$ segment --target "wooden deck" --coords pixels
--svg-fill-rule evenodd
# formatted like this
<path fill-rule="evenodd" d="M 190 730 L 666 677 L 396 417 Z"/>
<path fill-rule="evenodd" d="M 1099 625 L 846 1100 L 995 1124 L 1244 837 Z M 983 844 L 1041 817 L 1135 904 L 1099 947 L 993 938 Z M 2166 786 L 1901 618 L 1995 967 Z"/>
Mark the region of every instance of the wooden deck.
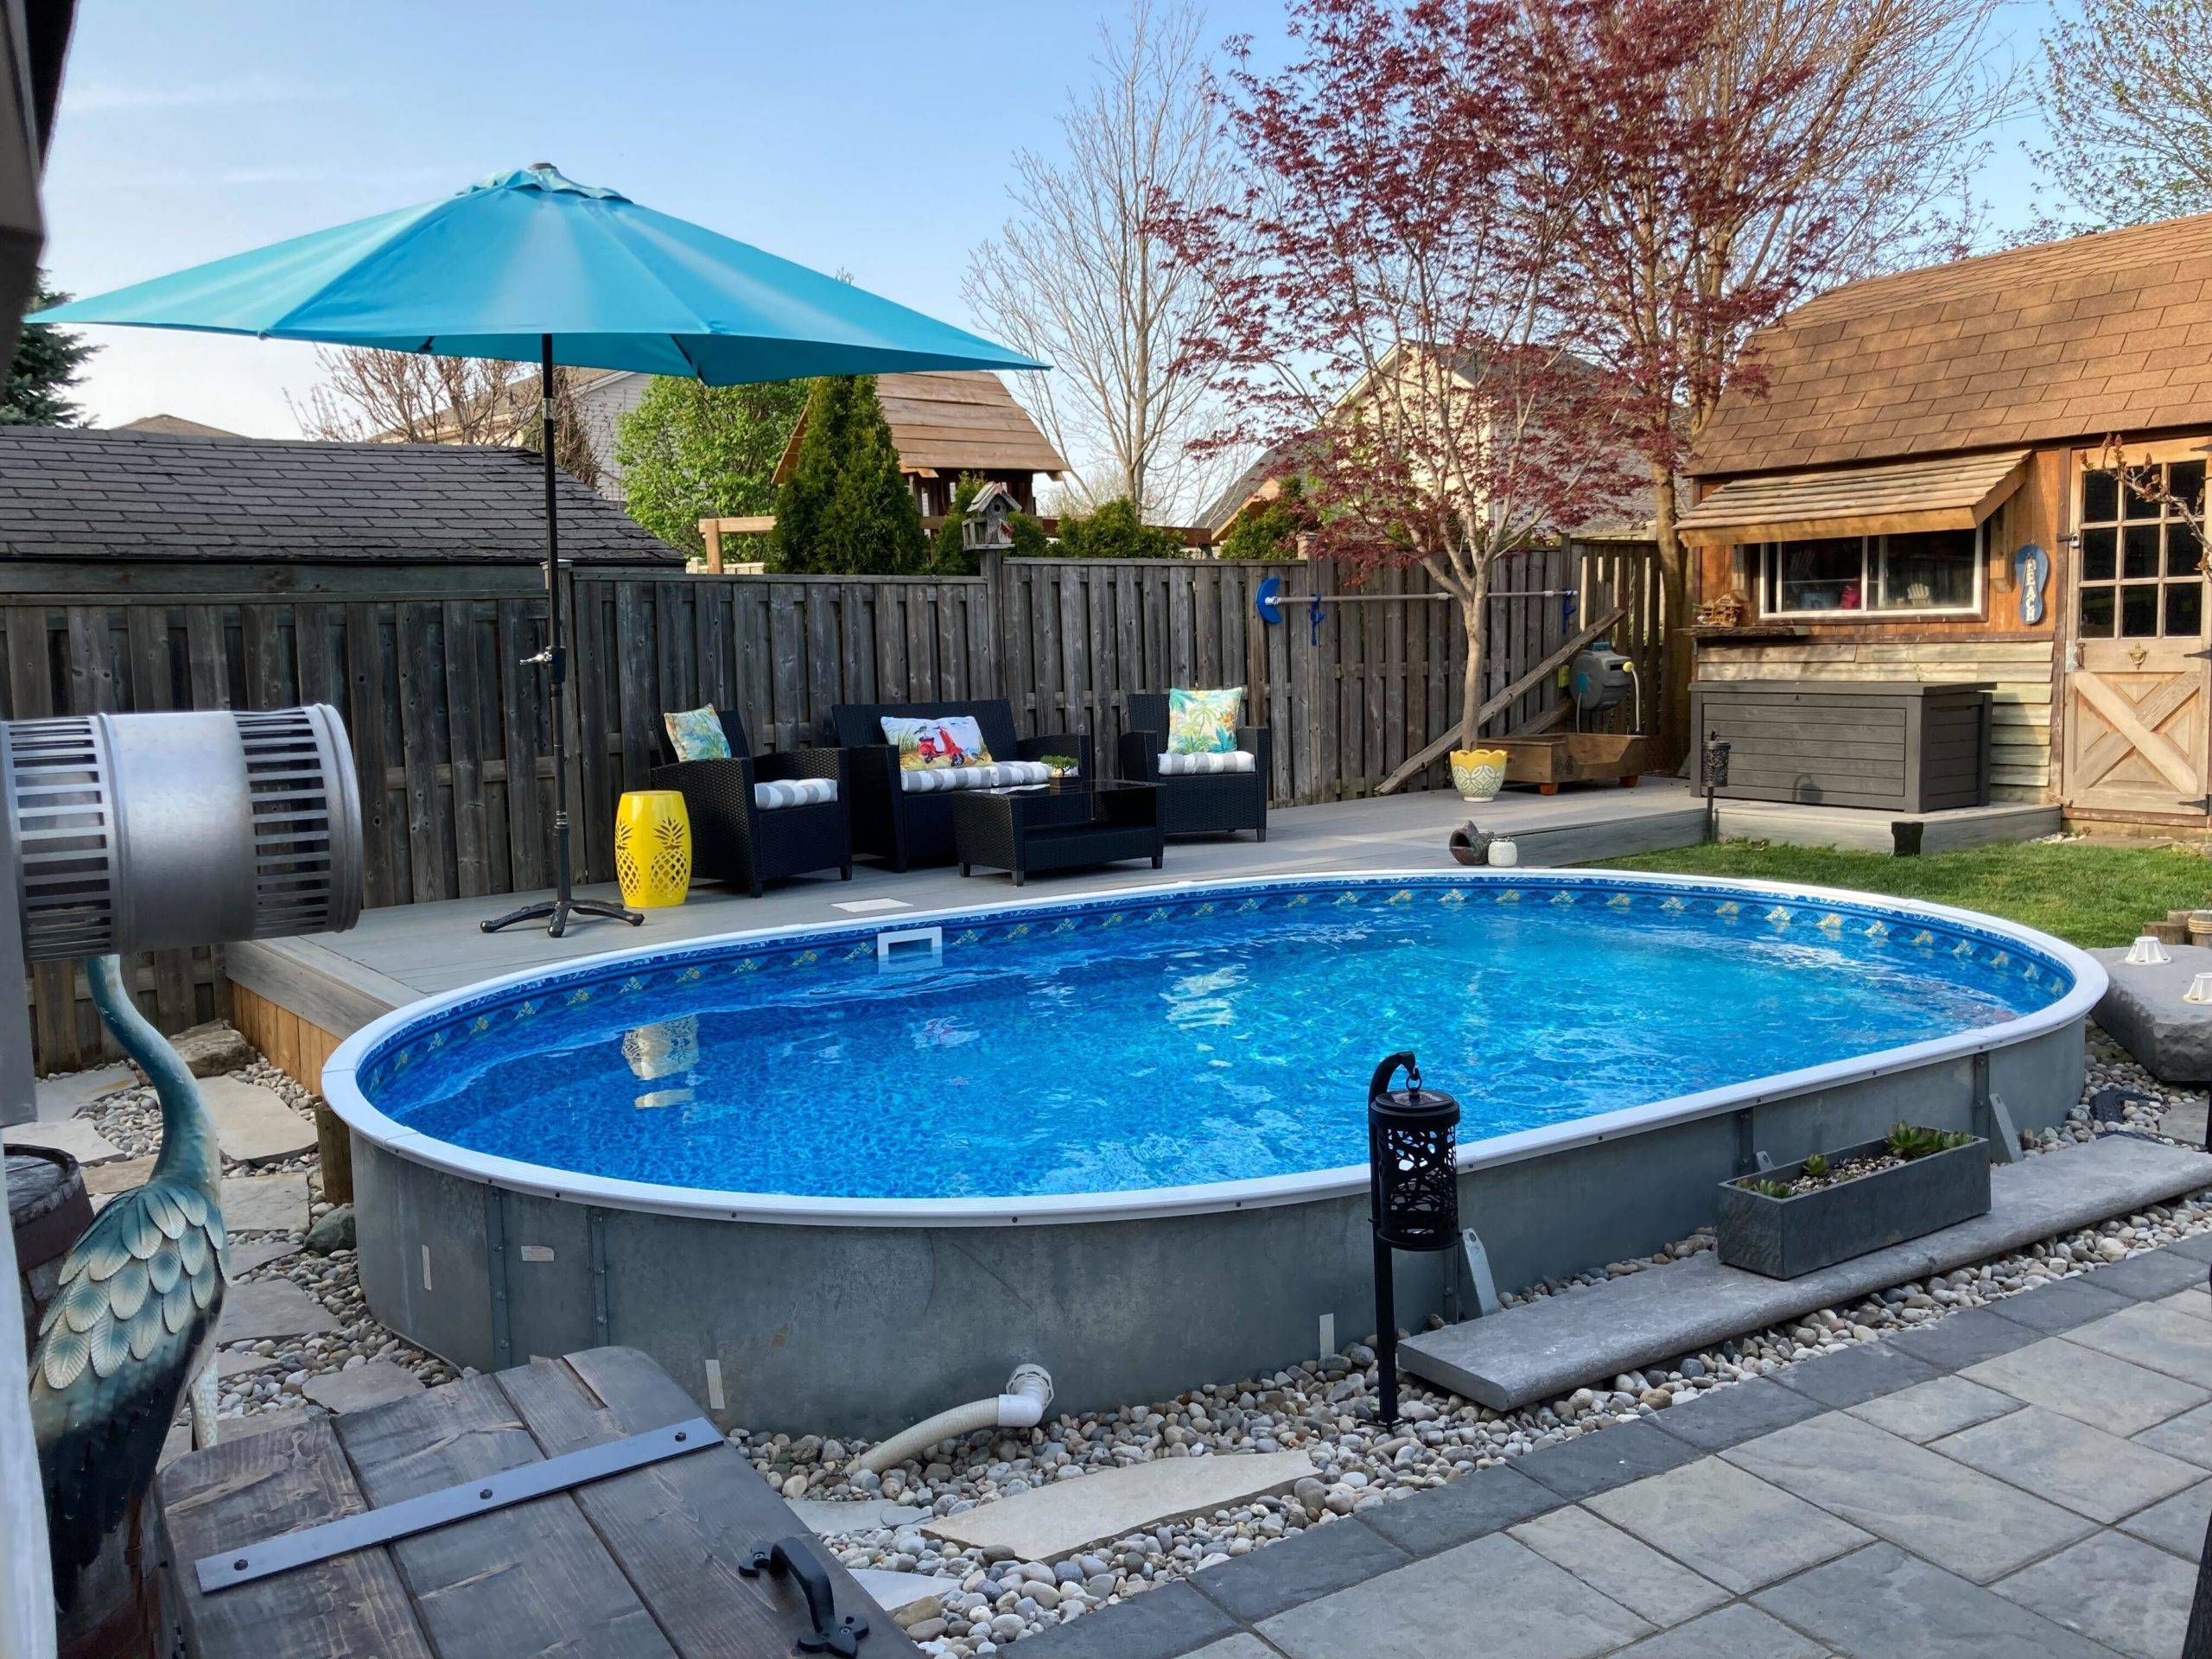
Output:
<path fill-rule="evenodd" d="M 486 936 L 477 925 L 523 902 L 509 894 L 370 910 L 350 933 L 232 945 L 226 954 L 239 1027 L 283 1069 L 312 1088 L 334 1043 L 391 1009 L 491 976 L 643 944 L 671 944 L 752 928 L 881 918 L 894 923 L 932 910 L 1190 880 L 1272 876 L 1332 870 L 1447 868 L 1449 832 L 1467 818 L 1516 837 L 1524 865 L 1554 865 L 1692 843 L 1704 838 L 1704 807 L 1680 781 L 1653 778 L 1631 789 L 1599 785 L 1547 798 L 1511 790 L 1492 803 L 1473 807 L 1446 792 L 1431 792 L 1281 810 L 1271 815 L 1268 842 L 1236 839 L 1170 842 L 1161 872 L 1135 863 L 1034 880 L 1017 894 L 1003 874 L 963 879 L 950 867 L 897 873 L 863 861 L 849 884 L 829 875 L 779 884 L 758 900 L 711 885 L 696 887 L 683 906 L 650 912 L 643 927 L 586 921 L 556 941 L 528 926 Z M 591 887 L 590 894 L 614 898 L 612 887 Z"/>

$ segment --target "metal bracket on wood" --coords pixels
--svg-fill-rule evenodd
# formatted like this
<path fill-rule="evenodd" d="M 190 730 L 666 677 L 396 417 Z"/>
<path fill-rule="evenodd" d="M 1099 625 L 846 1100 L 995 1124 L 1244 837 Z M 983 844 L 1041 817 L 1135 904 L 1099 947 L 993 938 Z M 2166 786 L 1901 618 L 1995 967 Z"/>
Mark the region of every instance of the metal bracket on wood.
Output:
<path fill-rule="evenodd" d="M 721 1433 L 707 1418 L 697 1418 L 504 1471 L 420 1496 L 201 1558 L 194 1566 L 201 1593 L 211 1594 L 353 1552 L 376 1547 L 685 1454 L 724 1445 Z"/>
<path fill-rule="evenodd" d="M 1502 1306 L 1486 1249 L 1477 1230 L 1466 1228 L 1461 1233 L 1459 1247 L 1446 1256 L 1446 1322 L 1455 1323 L 1498 1312 Z"/>
<path fill-rule="evenodd" d="M 486 1254 L 490 1294 L 490 1317 L 496 1369 L 505 1369 L 512 1364 L 512 1325 L 505 1235 L 503 1189 L 487 1182 L 485 1186 Z"/>
<path fill-rule="evenodd" d="M 1986 1052 L 1974 1055 L 1973 1065 L 1973 1095 L 1978 1116 L 1985 1124 L 1993 1160 L 2006 1164 L 2018 1163 L 2023 1157 L 2018 1131 L 2006 1105 L 1991 1085 L 1990 1056 Z"/>
<path fill-rule="evenodd" d="M 606 1346 L 613 1343 L 611 1298 L 607 1272 L 605 1232 L 607 1211 L 599 1207 L 587 1208 L 589 1262 L 593 1280 L 595 1334 L 598 1345 Z"/>

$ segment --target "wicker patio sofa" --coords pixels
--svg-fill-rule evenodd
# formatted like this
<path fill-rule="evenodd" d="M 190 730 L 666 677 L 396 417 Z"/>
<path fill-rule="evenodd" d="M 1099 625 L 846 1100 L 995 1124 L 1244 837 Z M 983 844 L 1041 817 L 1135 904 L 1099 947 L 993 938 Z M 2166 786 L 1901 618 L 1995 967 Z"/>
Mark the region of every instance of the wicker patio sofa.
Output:
<path fill-rule="evenodd" d="M 851 791 L 844 753 L 831 747 L 753 755 L 741 717 L 734 712 L 716 711 L 732 754 L 730 760 L 670 760 L 664 737 L 660 763 L 650 773 L 650 787 L 681 792 L 690 824 L 694 876 L 741 886 L 759 898 L 766 881 L 835 868 L 846 880 L 852 874 Z M 817 785 L 825 781 L 832 786 L 827 799 Z"/>
<path fill-rule="evenodd" d="M 884 738 L 882 718 L 944 718 L 964 715 L 975 719 L 993 760 L 1034 761 L 1051 754 L 1076 758 L 1080 777 L 1093 776 L 1090 740 L 1079 734 L 1052 734 L 1017 740 L 1008 700 L 989 700 L 884 704 L 840 704 L 832 707 L 823 736 L 839 745 L 847 757 L 852 807 L 851 818 L 854 851 L 884 858 L 896 872 L 913 866 L 949 863 L 957 859 L 951 802 L 957 788 L 909 786 L 914 774 L 901 775 L 897 751 Z M 980 776 L 967 786 L 989 787 L 993 779 Z"/>
<path fill-rule="evenodd" d="M 1250 830 L 1265 842 L 1271 753 L 1269 734 L 1265 727 L 1240 726 L 1236 731 L 1238 760 L 1217 756 L 1167 757 L 1168 700 L 1166 694 L 1132 694 L 1128 699 L 1129 729 L 1123 733 L 1118 748 L 1119 774 L 1124 780 L 1153 784 L 1159 787 L 1158 819 L 1164 836 L 1220 835 Z M 1163 772 L 1163 763 L 1223 764 L 1234 769 Z"/>

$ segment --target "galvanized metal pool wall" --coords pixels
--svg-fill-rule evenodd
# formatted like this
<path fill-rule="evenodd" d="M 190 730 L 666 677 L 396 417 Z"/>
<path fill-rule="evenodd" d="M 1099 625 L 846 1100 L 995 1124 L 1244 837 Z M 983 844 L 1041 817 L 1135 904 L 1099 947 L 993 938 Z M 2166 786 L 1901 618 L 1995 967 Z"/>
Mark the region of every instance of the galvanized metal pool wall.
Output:
<path fill-rule="evenodd" d="M 372 1310 L 386 1325 L 452 1361 L 487 1370 L 612 1341 L 642 1347 L 728 1426 L 880 1436 L 957 1400 L 995 1394 L 1015 1363 L 1036 1360 L 1053 1371 L 1062 1410 L 1162 1400 L 1194 1386 L 1263 1373 L 1370 1333 L 1373 1321 L 1365 1193 L 1208 1213 L 997 1227 L 796 1225 L 674 1216 L 568 1202 L 467 1179 L 398 1156 L 354 1135 L 360 1278 Z M 1878 1135 L 1902 1116 L 1942 1128 L 1987 1129 L 1974 1103 L 1977 1060 L 1968 1056 L 1784 1100 L 1467 1171 L 1460 1179 L 1462 1219 L 1484 1240 L 1501 1288 L 1513 1288 L 1654 1249 L 1713 1221 L 1716 1183 L 1738 1172 L 1746 1142 L 1778 1163 Z M 2058 1123 L 2078 1096 L 2083 1041 L 2081 1021 L 1988 1056 L 1991 1084 L 2024 1129 Z M 1400 1319 L 1413 1329 L 1444 1308 L 1440 1257 L 1401 1257 Z"/>
<path fill-rule="evenodd" d="M 1247 1197 L 1179 1188 L 1178 1204 L 1042 1219 L 1003 1199 L 1001 1217 L 844 1222 L 796 1202 L 778 1219 L 560 1194 L 558 1172 L 465 1173 L 473 1154 L 384 1134 L 350 1079 L 363 1047 L 335 1057 L 326 1086 L 353 1130 L 360 1275 L 371 1309 L 385 1325 L 450 1360 L 486 1370 L 612 1341 L 650 1352 L 726 1426 L 880 1436 L 957 1401 L 995 1394 L 1016 1363 L 1042 1362 L 1055 1376 L 1061 1410 L 1162 1400 L 1196 1385 L 1262 1374 L 1369 1333 L 1372 1303 L 1364 1179 Z M 1768 1157 L 1777 1163 L 1878 1136 L 1897 1119 L 1989 1133 L 1993 1095 L 2023 1130 L 2058 1123 L 2077 1099 L 2083 1071 L 2083 1022 L 2103 976 L 2086 957 L 2022 930 L 2003 929 L 2075 976 L 2072 992 L 2041 1014 L 1858 1065 L 1822 1068 L 1831 1077 L 1696 1097 L 1462 1147 L 1461 1217 L 1484 1242 L 1500 1287 L 1508 1289 L 1654 1249 L 1713 1221 L 1716 1184 Z M 1444 1310 L 1441 1257 L 1402 1257 L 1398 1310 L 1408 1328 Z"/>

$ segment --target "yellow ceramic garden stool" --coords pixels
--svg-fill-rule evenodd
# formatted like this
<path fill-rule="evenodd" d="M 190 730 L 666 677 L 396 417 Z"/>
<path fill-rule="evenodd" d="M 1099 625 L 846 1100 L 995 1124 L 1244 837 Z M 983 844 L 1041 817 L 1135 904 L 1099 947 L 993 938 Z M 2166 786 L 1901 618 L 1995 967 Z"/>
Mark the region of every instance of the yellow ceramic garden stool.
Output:
<path fill-rule="evenodd" d="M 687 895 L 691 870 L 690 829 L 683 794 L 675 791 L 639 791 L 623 793 L 618 803 L 614 831 L 615 867 L 626 905 L 642 909 L 679 906 Z"/>

